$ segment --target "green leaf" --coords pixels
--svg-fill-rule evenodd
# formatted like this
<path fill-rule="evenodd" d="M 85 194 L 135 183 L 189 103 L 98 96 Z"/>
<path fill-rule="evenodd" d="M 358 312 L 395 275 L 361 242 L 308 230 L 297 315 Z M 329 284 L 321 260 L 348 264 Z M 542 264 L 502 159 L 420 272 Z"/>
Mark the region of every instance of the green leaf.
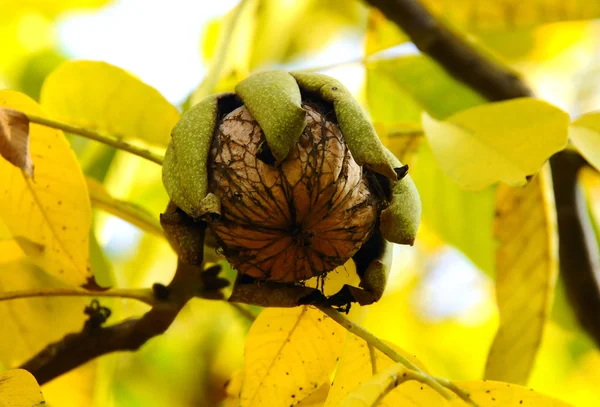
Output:
<path fill-rule="evenodd" d="M 44 405 L 45 403 L 41 390 L 36 380 L 32 374 L 22 369 L 15 369 L 0 373 L 0 407 L 34 407 Z"/>
<path fill-rule="evenodd" d="M 179 119 L 179 112 L 158 91 L 142 82 L 122 69 L 103 62 L 89 61 L 70 61 L 61 65 L 47 77 L 41 92 L 41 105 L 55 118 L 71 124 L 102 131 L 128 139 L 139 139 L 149 143 L 165 146 L 169 143 L 171 129 Z"/>
<path fill-rule="evenodd" d="M 372 75 L 381 76 L 381 80 L 386 80 L 392 86 L 410 96 L 414 102 L 432 116 L 439 119 L 444 118 L 458 111 L 484 103 L 485 99 L 477 93 L 454 79 L 436 63 L 422 55 L 414 55 L 385 60 L 368 63 L 366 68 L 372 73 L 367 77 L 372 79 Z M 389 108 L 401 111 L 407 108 L 406 103 L 398 104 L 393 104 L 385 98 L 380 98 L 379 102 L 383 104 L 390 104 Z M 374 115 L 374 120 L 381 120 Z M 371 105 L 372 97 L 368 101 Z"/>
<path fill-rule="evenodd" d="M 500 316 L 500 325 L 489 352 L 485 373 L 485 379 L 499 380 L 517 384 L 526 384 L 539 349 L 553 299 L 555 285 L 558 274 L 558 248 L 556 214 L 549 167 L 547 166 L 524 188 L 514 188 L 504 185 L 498 187 L 496 206 L 495 234 L 498 244 L 496 252 L 496 295 Z"/>
<path fill-rule="evenodd" d="M 421 198 L 423 215 L 423 224 L 431 229 L 447 243 L 452 245 L 459 249 L 475 263 L 479 268 L 488 273 L 493 272 L 495 243 L 493 236 L 493 226 L 495 206 L 495 188 L 490 187 L 478 192 L 464 191 L 443 172 L 435 159 L 428 143 L 424 143 L 417 155 L 415 165 L 411 168 L 410 172 Z"/>
<path fill-rule="evenodd" d="M 66 282 L 77 285 L 83 285 L 92 277 L 88 266 L 89 254 L 89 233 L 91 222 L 91 210 L 88 191 L 82 172 L 63 132 L 31 123 L 30 130 L 30 150 L 35 166 L 35 181 L 4 160 L 0 160 L 0 215 L 13 236 L 30 259 L 50 274 Z M 0 91 L 0 106 L 8 107 L 38 116 L 46 116 L 45 112 L 32 100 L 21 93 L 10 91 Z"/>
<path fill-rule="evenodd" d="M 544 101 L 531 98 L 522 98 L 478 106 L 457 113 L 443 121 L 439 121 L 424 113 L 423 118 L 423 126 L 435 157 L 446 174 L 465 190 L 480 190 L 497 182 L 502 181 L 510 185 L 521 186 L 527 182 L 527 177 L 535 174 L 547 159 L 553 154 L 563 149 L 567 144 L 569 118 L 567 113 Z"/>
<path fill-rule="evenodd" d="M 241 407 L 263 406 L 287 407 L 296 403 L 315 391 L 326 381 L 333 370 L 346 336 L 346 331 L 340 326 L 318 310 L 307 306 L 288 309 L 276 308 L 267 308 L 261 313 L 252 326 L 248 335 L 245 348 L 245 374 L 241 397 Z"/>
<path fill-rule="evenodd" d="M 579 151 L 587 160 L 591 164 L 597 169 L 600 169 L 600 112 L 591 112 L 582 116 L 573 122 L 569 128 L 569 138 Z"/>

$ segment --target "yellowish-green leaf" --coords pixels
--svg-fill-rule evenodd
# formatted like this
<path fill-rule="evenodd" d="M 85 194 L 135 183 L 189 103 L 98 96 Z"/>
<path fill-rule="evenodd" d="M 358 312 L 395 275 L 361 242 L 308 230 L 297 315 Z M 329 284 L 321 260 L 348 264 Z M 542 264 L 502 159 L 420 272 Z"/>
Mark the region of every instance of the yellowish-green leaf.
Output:
<path fill-rule="evenodd" d="M 587 160 L 591 164 L 598 169 L 600 169 L 600 112 L 592 112 L 584 115 L 573 122 L 569 128 L 569 135 L 570 139 L 580 152 Z"/>
<path fill-rule="evenodd" d="M 305 306 L 290 309 L 268 308 L 261 313 L 251 328 L 246 341 L 245 352 L 245 374 L 241 397 L 241 407 L 269 406 L 276 407 L 287 407 L 296 403 L 315 391 L 328 379 L 335 366 L 336 361 L 346 336 L 346 331 L 340 326 L 318 310 Z"/>
<path fill-rule="evenodd" d="M 86 178 L 92 204 L 97 207 L 134 225 L 141 229 L 158 236 L 163 236 L 163 230 L 157 218 L 141 206 L 130 202 L 116 199 L 107 192 L 103 185 L 90 177 Z"/>
<path fill-rule="evenodd" d="M 402 129 L 421 130 L 420 119 L 422 110 L 425 109 L 435 117 L 445 117 L 455 112 L 484 102 L 481 97 L 454 80 L 433 63 L 420 56 L 396 59 L 369 64 L 367 71 L 367 97 L 370 113 L 377 126 L 379 136 L 387 147 L 398 156 L 402 155 L 407 137 L 395 137 L 398 123 L 402 122 Z M 469 192 L 462 189 L 443 173 L 433 156 L 426 140 L 424 140 L 409 171 L 418 188 L 423 208 L 423 223 L 448 243 L 453 245 L 463 252 L 478 266 L 487 272 L 492 272 L 494 261 L 494 244 L 492 236 L 492 229 L 494 209 L 494 192 L 491 188 L 478 192 Z M 409 145 L 416 146 L 417 140 Z"/>
<path fill-rule="evenodd" d="M 424 109 L 432 116 L 438 119 L 442 119 L 458 111 L 484 103 L 485 99 L 477 93 L 463 84 L 457 81 L 432 60 L 422 55 L 412 55 L 386 60 L 375 61 L 367 63 L 367 94 L 369 106 L 374 121 L 390 121 L 395 122 L 413 117 L 417 123 L 420 119 L 420 110 Z M 394 115 L 387 114 L 383 116 L 382 112 L 389 112 Z M 417 105 L 418 114 L 413 113 Z"/>
<path fill-rule="evenodd" d="M 369 12 L 367 23 L 367 28 L 365 42 L 365 56 L 368 56 L 391 47 L 407 42 L 409 39 L 398 26 L 387 19 L 378 9 L 372 8 Z"/>
<path fill-rule="evenodd" d="M 33 375 L 25 370 L 21 369 L 15 369 L 0 373 L 0 407 L 35 407 L 45 404 L 44 398 L 37 382 Z"/>
<path fill-rule="evenodd" d="M 60 66 L 47 77 L 41 92 L 41 104 L 53 118 L 72 124 L 102 131 L 128 139 L 139 139 L 149 143 L 166 146 L 169 142 L 171 129 L 179 119 L 179 112 L 155 89 L 137 79 L 122 69 L 103 62 L 89 61 L 68 61 Z"/>
<path fill-rule="evenodd" d="M 501 181 L 514 186 L 523 186 L 527 181 L 527 177 L 535 174 L 548 158 L 565 147 L 567 142 L 569 118 L 567 113 L 544 101 L 531 98 L 521 98 L 508 101 L 491 103 L 478 106 L 456 113 L 446 120 L 439 121 L 424 113 L 422 124 L 435 157 L 443 171 L 460 186 L 467 190 L 480 190 L 497 182 Z"/>
<path fill-rule="evenodd" d="M 362 384 L 371 380 L 373 376 L 386 370 L 396 364 L 392 360 L 357 336 L 349 334 L 338 364 L 334 380 L 326 402 L 324 407 L 331 407 L 338 406 L 340 402 L 346 398 L 352 391 Z M 388 343 L 391 346 L 398 352 L 426 372 L 426 368 L 415 356 L 392 344 Z M 406 399 L 394 393 L 382 403 L 378 406 L 400 406 Z M 407 386 L 411 386 L 415 383 L 408 383 Z"/>
<path fill-rule="evenodd" d="M 478 192 L 464 191 L 443 172 L 433 156 L 429 145 L 426 140 L 417 155 L 415 165 L 409 170 L 420 194 L 423 210 L 423 223 L 433 231 L 447 243 L 452 245 L 460 250 L 483 271 L 490 273 L 494 271 L 494 258 L 495 242 L 493 238 L 493 226 L 495 206 L 495 187 L 490 187 Z"/>
<path fill-rule="evenodd" d="M 423 3 L 430 8 L 433 13 L 458 24 L 466 26 L 473 30 L 486 31 L 504 29 L 514 29 L 518 27 L 524 27 L 553 22 L 588 19 L 600 18 L 600 3 L 592 1 L 580 0 L 570 0 L 566 1 L 558 0 L 519 1 L 509 0 L 499 0 L 483 2 L 476 0 L 457 0 L 450 2 L 442 0 L 424 0 Z"/>
<path fill-rule="evenodd" d="M 389 126 L 382 123 L 373 123 L 377 133 L 384 144 L 402 163 L 412 167 L 414 163 L 417 154 L 424 140 L 424 134 L 421 128 L 413 123 L 399 123 Z"/>
<path fill-rule="evenodd" d="M 500 316 L 500 325 L 488 355 L 484 378 L 525 385 L 532 369 L 552 303 L 555 284 L 558 273 L 557 253 L 558 249 L 556 217 L 549 167 L 547 165 L 525 188 L 514 188 L 504 185 L 499 186 L 497 194 L 495 233 L 498 243 L 496 254 L 496 294 Z"/>
<path fill-rule="evenodd" d="M 0 319 L 2 327 L 0 338 L 0 365 L 11 366 L 18 366 L 41 350 L 50 343 L 61 339 L 64 335 L 81 330 L 85 317 L 83 310 L 90 300 L 82 297 L 37 297 L 33 298 L 0 302 Z M 65 288 L 67 285 L 49 276 L 37 267 L 23 259 L 0 265 L 0 292 L 23 290 L 32 290 L 42 288 Z"/>
<path fill-rule="evenodd" d="M 29 151 L 29 121 L 24 113 L 11 109 L 0 108 L 0 155 L 17 167 L 23 170 L 33 179 L 33 165 Z"/>
<path fill-rule="evenodd" d="M 30 151 L 36 168 L 35 181 L 4 160 L 0 160 L 0 215 L 14 238 L 29 257 L 47 272 L 66 282 L 78 285 L 84 284 L 92 277 L 88 266 L 89 248 L 89 231 L 91 223 L 91 210 L 88 191 L 82 172 L 62 132 L 31 123 Z M 11 91 L 0 91 L 0 106 L 8 107 L 38 116 L 45 116 L 45 112 L 32 100 L 23 94 Z"/>

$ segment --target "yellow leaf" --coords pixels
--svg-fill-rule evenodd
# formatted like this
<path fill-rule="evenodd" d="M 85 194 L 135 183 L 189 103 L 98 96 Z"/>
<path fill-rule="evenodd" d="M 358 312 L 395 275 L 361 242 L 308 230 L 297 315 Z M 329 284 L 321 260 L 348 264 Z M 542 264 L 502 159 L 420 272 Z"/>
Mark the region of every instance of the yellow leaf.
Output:
<path fill-rule="evenodd" d="M 446 400 L 439 394 L 426 385 L 415 380 L 414 373 L 399 364 L 395 364 L 352 391 L 337 407 L 370 407 L 387 405 L 391 406 L 446 407 L 462 407 L 473 406 L 455 396 L 452 400 Z M 536 407 L 570 407 L 567 403 L 535 392 L 531 389 L 508 383 L 489 381 L 471 381 L 467 382 L 451 382 L 469 395 L 478 407 L 513 407 L 517 406 Z M 388 400 L 395 392 L 400 394 L 393 404 L 386 404 Z"/>
<path fill-rule="evenodd" d="M 555 208 L 549 168 L 545 167 L 525 188 L 518 189 L 502 185 L 498 188 L 496 210 L 495 233 L 498 243 L 496 254 L 496 291 L 500 317 L 500 325 L 489 353 L 485 373 L 487 379 L 498 380 L 525 385 L 532 369 L 552 303 L 555 284 L 558 272 L 557 253 L 558 249 Z"/>
<path fill-rule="evenodd" d="M 346 332 L 343 328 L 319 311 L 307 306 L 289 309 L 269 308 L 264 310 L 253 324 L 247 337 L 245 349 L 245 376 L 241 396 L 241 407 L 265 406 L 276 407 L 280 406 L 285 407 L 295 404 L 312 393 L 328 379 L 335 366 L 336 360 L 346 337 Z"/>
<path fill-rule="evenodd" d="M 31 373 L 21 369 L 15 369 L 0 373 L 0 407 L 33 407 L 45 404 L 41 390 L 36 380 Z"/>
<path fill-rule="evenodd" d="M 536 392 L 531 389 L 516 385 L 502 382 L 490 381 L 470 381 L 460 382 L 458 381 L 453 383 L 470 395 L 471 399 L 480 407 L 518 407 L 522 406 L 527 407 L 569 407 L 570 405 L 562 401 Z M 446 403 L 450 406 L 467 406 L 467 404 L 460 399 L 456 399 L 451 402 Z M 421 404 L 425 406 L 436 405 L 444 406 L 444 404 Z M 434 392 L 430 388 L 427 392 Z"/>
<path fill-rule="evenodd" d="M 103 62 L 89 61 L 68 61 L 60 66 L 48 76 L 41 90 L 41 105 L 55 118 L 71 124 L 102 131 L 128 139 L 139 139 L 149 143 L 166 146 L 170 139 L 170 132 L 179 119 L 179 112 L 157 90 L 145 84 L 122 69 Z"/>
<path fill-rule="evenodd" d="M 443 0 L 424 0 L 423 3 L 430 8 L 432 12 L 456 23 L 465 25 L 474 30 L 483 31 L 495 30 L 508 28 L 513 30 L 518 27 L 526 27 L 541 24 L 554 22 L 587 19 L 592 19 L 600 17 L 600 3 L 586 0 L 571 0 L 567 1 L 557 0 L 518 1 L 512 0 L 499 0 L 483 2 L 476 0 L 457 0 L 450 2 Z"/>
<path fill-rule="evenodd" d="M 365 56 L 368 56 L 391 47 L 397 45 L 407 42 L 408 38 L 397 25 L 391 22 L 377 9 L 373 8 L 369 12 L 367 23 L 367 28 L 365 42 Z"/>
<path fill-rule="evenodd" d="M 134 225 L 141 229 L 159 236 L 164 236 L 162 227 L 156 217 L 140 206 L 133 203 L 116 199 L 107 192 L 103 185 L 90 177 L 86 178 L 92 204 L 97 207 Z"/>
<path fill-rule="evenodd" d="M 92 277 L 88 267 L 89 247 L 89 233 L 91 222 L 91 212 L 89 196 L 83 175 L 74 154 L 62 132 L 31 123 L 30 130 L 30 151 L 36 168 L 34 181 L 5 160 L 0 160 L 0 215 L 14 238 L 29 257 L 47 272 L 66 282 L 78 285 L 84 284 Z M 39 116 L 46 116 L 41 108 L 27 96 L 14 91 L 0 91 L 0 106 L 4 106 Z"/>
<path fill-rule="evenodd" d="M 349 335 L 342 352 L 336 371 L 335 377 L 325 405 L 325 407 L 331 407 L 336 406 L 355 389 L 362 384 L 370 381 L 373 376 L 384 371 L 392 366 L 397 365 L 392 360 L 357 336 L 353 335 Z M 394 391 L 378 406 L 399 406 L 407 400 L 400 394 Z M 426 372 L 425 366 L 417 359 L 415 355 L 409 353 L 391 343 L 387 343 L 394 349 Z M 416 384 L 407 383 L 406 386 L 412 386 Z"/>
<path fill-rule="evenodd" d="M 592 112 L 584 115 L 572 123 L 569 128 L 569 137 L 570 139 L 580 152 L 587 160 L 591 164 L 597 169 L 600 169 L 600 112 Z"/>
<path fill-rule="evenodd" d="M 544 101 L 531 98 L 521 98 L 508 101 L 491 103 L 474 107 L 457 113 L 443 121 L 438 121 L 424 112 L 422 119 L 425 132 L 435 157 L 443 171 L 455 182 L 467 190 L 480 190 L 499 181 L 515 186 L 525 185 L 527 176 L 534 175 L 548 158 L 565 147 L 567 142 L 569 118 L 567 113 Z"/>
<path fill-rule="evenodd" d="M 25 257 L 25 254 L 16 241 L 12 239 L 8 239 L 2 240 L 0 237 L 0 264 L 9 263 L 13 261 L 19 260 Z"/>
<path fill-rule="evenodd" d="M 24 362 L 51 342 L 57 341 L 67 334 L 80 331 L 86 318 L 83 311 L 89 299 L 81 297 L 38 297 L 34 298 L 0 302 L 0 319 L 1 323 L 0 346 L 0 365 L 16 366 Z M 0 292 L 46 288 L 63 288 L 68 286 L 49 276 L 40 269 L 23 260 L 0 265 Z"/>

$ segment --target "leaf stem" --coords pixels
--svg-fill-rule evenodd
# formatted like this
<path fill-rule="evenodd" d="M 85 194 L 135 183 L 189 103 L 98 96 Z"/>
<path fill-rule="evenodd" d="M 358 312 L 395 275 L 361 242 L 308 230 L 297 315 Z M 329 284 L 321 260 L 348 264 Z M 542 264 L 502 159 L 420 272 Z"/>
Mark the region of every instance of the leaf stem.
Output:
<path fill-rule="evenodd" d="M 29 290 L 25 290 L 4 292 L 0 292 L 0 302 L 10 300 L 39 297 L 70 296 L 83 297 L 115 297 L 133 299 L 147 304 L 151 306 L 155 306 L 157 302 L 154 297 L 152 289 L 110 289 L 102 291 L 91 291 L 86 289 L 75 287 L 69 287 L 65 288 L 44 288 Z"/>
<path fill-rule="evenodd" d="M 152 152 L 145 148 L 136 146 L 124 141 L 119 137 L 104 134 L 91 130 L 85 128 L 72 125 L 33 115 L 27 114 L 26 115 L 30 122 L 44 126 L 60 130 L 103 143 L 117 149 L 125 151 L 155 163 L 159 165 L 163 165 L 164 157 L 158 154 Z"/>
<path fill-rule="evenodd" d="M 430 376 L 424 372 L 416 365 L 395 350 L 380 339 L 360 326 L 351 321 L 339 312 L 328 306 L 320 306 L 316 307 L 351 333 L 361 338 L 387 356 L 393 361 L 401 364 L 407 368 L 412 370 L 427 377 L 431 378 L 430 387 L 435 390 L 448 400 L 452 399 L 446 388 L 448 388 L 463 400 L 472 406 L 476 405 L 466 393 L 458 388 L 455 384 L 445 379 L 440 379 Z"/>

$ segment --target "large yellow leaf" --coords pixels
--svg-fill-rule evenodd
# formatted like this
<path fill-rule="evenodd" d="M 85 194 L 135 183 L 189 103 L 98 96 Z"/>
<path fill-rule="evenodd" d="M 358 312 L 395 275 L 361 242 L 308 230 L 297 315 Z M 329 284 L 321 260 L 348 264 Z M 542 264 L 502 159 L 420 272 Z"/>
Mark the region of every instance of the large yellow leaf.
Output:
<path fill-rule="evenodd" d="M 491 103 L 474 107 L 457 113 L 443 121 L 439 121 L 424 113 L 422 118 L 423 126 L 435 157 L 443 171 L 465 190 L 480 190 L 497 182 L 501 181 L 514 186 L 521 186 L 525 184 L 528 176 L 534 175 L 548 158 L 565 147 L 568 139 L 568 130 L 569 118 L 567 113 L 544 101 L 532 98 L 521 98 L 508 101 Z"/>
<path fill-rule="evenodd" d="M 122 69 L 103 62 L 91 61 L 68 61 L 60 66 L 47 77 L 41 92 L 41 105 L 54 117 L 67 123 L 102 131 L 128 139 L 135 138 L 150 143 L 166 146 L 169 142 L 171 129 L 179 119 L 179 112 L 158 91 L 134 77 Z"/>
<path fill-rule="evenodd" d="M 0 239 L 0 264 L 9 263 L 18 260 L 25 257 L 25 253 L 14 239 Z"/>
<path fill-rule="evenodd" d="M 587 160 L 591 164 L 597 169 L 600 169 L 600 112 L 592 112 L 584 115 L 573 122 L 569 128 L 569 135 L 570 139 L 580 152 Z"/>
<path fill-rule="evenodd" d="M 422 2 L 435 13 L 454 22 L 479 31 L 485 31 L 501 29 L 514 29 L 518 27 L 525 27 L 552 22 L 600 18 L 600 3 L 595 1 L 579 0 L 542 0 L 530 1 L 508 0 L 498 0 L 482 2 L 477 0 L 455 0 L 451 2 L 443 0 L 426 0 Z"/>
<path fill-rule="evenodd" d="M 268 406 L 273 407 L 287 407 L 295 404 L 315 391 L 328 379 L 335 366 L 336 360 L 344 343 L 346 331 L 340 326 L 318 310 L 307 306 L 289 309 L 269 308 L 261 313 L 251 328 L 246 341 L 245 352 L 245 377 L 240 399 L 242 407 Z"/>
<path fill-rule="evenodd" d="M 337 406 L 342 407 L 371 407 L 387 405 L 393 406 L 438 407 L 460 407 L 473 406 L 455 396 L 452 400 L 446 400 L 439 394 L 426 385 L 411 379 L 412 372 L 398 363 L 378 374 L 349 393 Z M 569 407 L 567 403 L 541 394 L 520 386 L 507 383 L 490 381 L 471 381 L 467 382 L 452 382 L 466 393 L 480 407 L 513 407 L 517 406 L 540 407 Z M 392 404 L 386 404 L 388 399 L 395 393 L 399 393 L 397 400 Z"/>
<path fill-rule="evenodd" d="M 395 364 L 392 360 L 357 336 L 349 334 L 338 364 L 334 380 L 326 402 L 324 407 L 332 407 L 337 406 L 346 396 L 363 383 L 370 381 L 373 376 L 384 371 Z M 406 402 L 406 398 L 402 396 L 399 392 L 391 392 L 379 405 L 380 407 L 391 406 L 399 406 Z M 424 371 L 426 371 L 425 366 L 414 356 L 392 344 L 389 345 Z M 417 385 L 417 383 L 407 383 L 406 386 L 411 387 Z"/>
<path fill-rule="evenodd" d="M 496 254 L 496 291 L 500 317 L 500 326 L 489 352 L 485 374 L 486 379 L 498 380 L 525 385 L 532 369 L 552 303 L 555 284 L 558 272 L 557 253 L 558 249 L 556 217 L 549 167 L 545 167 L 525 188 L 514 188 L 502 185 L 498 188 L 496 209 L 495 232 L 498 243 Z"/>
<path fill-rule="evenodd" d="M 15 369 L 0 373 L 0 407 L 34 407 L 46 404 L 45 403 L 41 390 L 36 380 L 31 373 L 21 369 Z"/>
<path fill-rule="evenodd" d="M 15 366 L 24 362 L 42 349 L 51 342 L 58 340 L 68 333 L 80 331 L 86 318 L 84 311 L 85 306 L 89 303 L 89 299 L 81 297 L 36 297 L 38 298 L 23 299 L 0 302 L 0 319 L 1 323 L 0 346 L 0 365 Z M 66 285 L 49 276 L 41 270 L 22 260 L 0 265 L 0 292 L 23 290 L 32 290 L 40 288 L 64 288 Z"/>
<path fill-rule="evenodd" d="M 30 130 L 30 149 L 35 167 L 35 178 L 31 179 L 22 172 L 4 160 L 0 160 L 0 215 L 14 238 L 28 256 L 50 274 L 64 281 L 79 285 L 86 283 L 91 276 L 88 265 L 89 249 L 89 231 L 91 223 L 91 210 L 88 192 L 82 172 L 71 149 L 62 132 L 31 123 Z M 45 116 L 45 112 L 32 100 L 23 94 L 11 91 L 0 91 L 0 106 L 9 107 L 39 116 Z"/>

